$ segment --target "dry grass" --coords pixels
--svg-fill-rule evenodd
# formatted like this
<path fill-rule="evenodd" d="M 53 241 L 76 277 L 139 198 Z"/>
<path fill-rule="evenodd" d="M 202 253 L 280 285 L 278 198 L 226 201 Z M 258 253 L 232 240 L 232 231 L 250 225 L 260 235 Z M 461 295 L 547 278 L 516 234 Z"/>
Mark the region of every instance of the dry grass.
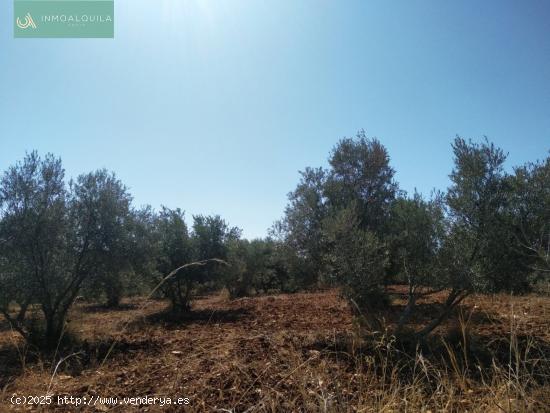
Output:
<path fill-rule="evenodd" d="M 334 291 L 306 294 L 281 295 L 229 301 L 224 295 L 206 297 L 196 301 L 193 314 L 186 320 L 174 320 L 164 313 L 166 303 L 149 300 L 143 308 L 140 300 L 129 301 L 117 312 L 79 303 L 72 312 L 69 330 L 83 340 L 77 347 L 64 349 L 56 359 L 78 352 L 61 364 L 52 381 L 52 371 L 57 363 L 26 348 L 6 326 L 0 326 L 0 367 L 1 411 L 28 411 L 28 406 L 18 407 L 9 404 L 11 394 L 44 395 L 50 384 L 53 395 L 117 397 L 154 395 L 190 397 L 191 405 L 184 411 L 265 412 L 530 412 L 550 411 L 550 399 L 550 297 L 473 296 L 466 301 L 454 319 L 442 327 L 435 338 L 421 347 L 409 347 L 383 335 L 369 338 L 353 323 L 348 306 Z M 43 411 L 157 411 L 170 412 L 183 411 L 181 407 L 145 406 L 141 408 L 124 406 L 100 406 L 77 409 L 73 406 L 50 406 Z M 419 314 L 412 322 L 421 324 L 435 308 L 439 297 L 419 303 Z M 111 347 L 112 352 L 103 367 L 100 363 Z M 393 323 L 394 314 L 387 313 L 387 323 Z"/>

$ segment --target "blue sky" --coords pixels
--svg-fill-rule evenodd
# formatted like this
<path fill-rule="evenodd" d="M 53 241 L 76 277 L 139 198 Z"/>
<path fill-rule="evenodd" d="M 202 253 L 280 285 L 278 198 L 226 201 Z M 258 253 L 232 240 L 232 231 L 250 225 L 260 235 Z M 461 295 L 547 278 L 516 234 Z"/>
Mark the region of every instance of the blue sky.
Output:
<path fill-rule="evenodd" d="M 61 155 L 69 177 L 102 167 L 113 170 L 130 188 L 137 204 L 165 205 L 196 213 L 218 213 L 250 237 L 265 235 L 267 228 L 282 215 L 288 192 L 293 189 L 304 166 L 324 166 L 329 152 L 339 138 L 353 135 L 363 127 L 369 136 L 376 136 L 387 146 L 402 189 L 429 192 L 431 188 L 445 189 L 452 166 L 451 142 L 456 134 L 479 140 L 484 134 L 510 154 L 509 166 L 544 157 L 550 149 L 550 2 L 543 0 L 513 1 L 463 1 L 187 0 L 115 0 L 115 39 L 13 39 L 12 0 L 0 5 L 0 170 L 4 170 L 31 149 Z"/>

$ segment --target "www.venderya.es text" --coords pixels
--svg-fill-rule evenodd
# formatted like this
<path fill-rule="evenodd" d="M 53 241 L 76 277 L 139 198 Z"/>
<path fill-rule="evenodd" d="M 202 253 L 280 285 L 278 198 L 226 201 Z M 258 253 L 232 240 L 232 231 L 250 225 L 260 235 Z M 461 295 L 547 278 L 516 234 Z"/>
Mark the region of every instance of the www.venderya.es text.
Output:
<path fill-rule="evenodd" d="M 26 396 L 13 394 L 10 401 L 14 405 L 34 405 L 38 406 L 51 405 L 64 406 L 62 405 L 75 406 L 98 406 L 102 405 L 109 406 L 121 405 L 136 406 L 183 406 L 191 404 L 190 398 L 185 397 L 150 396 L 128 397 L 105 397 L 96 395 L 86 396 L 72 396 L 68 395 L 52 396 Z"/>

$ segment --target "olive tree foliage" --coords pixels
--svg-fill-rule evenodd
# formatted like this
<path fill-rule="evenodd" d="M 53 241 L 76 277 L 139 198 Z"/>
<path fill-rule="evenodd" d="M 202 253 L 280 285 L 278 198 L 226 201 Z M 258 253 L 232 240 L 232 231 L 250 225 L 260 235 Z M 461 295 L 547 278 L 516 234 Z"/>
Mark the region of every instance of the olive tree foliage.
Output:
<path fill-rule="evenodd" d="M 455 160 L 455 167 L 450 176 L 452 184 L 448 191 L 447 197 L 453 228 L 457 238 L 461 238 L 463 246 L 462 250 L 467 252 L 468 261 L 471 262 L 472 274 L 468 279 L 469 286 L 480 289 L 488 287 L 490 267 L 486 259 L 492 243 L 491 235 L 494 229 L 502 226 L 500 212 L 504 209 L 506 201 L 506 189 L 504 185 L 504 173 L 503 166 L 506 156 L 503 151 L 487 141 L 479 144 L 468 142 L 461 138 L 456 138 L 453 145 Z"/>
<path fill-rule="evenodd" d="M 288 252 L 279 250 L 283 245 L 270 238 L 264 239 L 254 239 L 250 241 L 244 239 L 234 240 L 229 244 L 228 259 L 229 266 L 227 272 L 226 286 L 232 298 L 247 296 L 259 293 L 267 293 L 271 291 L 291 291 L 293 286 L 289 285 L 290 279 L 289 264 L 286 260 Z"/>
<path fill-rule="evenodd" d="M 297 259 L 302 260 L 302 268 L 307 267 L 307 271 L 303 272 L 297 283 L 304 287 L 315 285 L 322 280 L 324 274 L 323 257 L 325 250 L 323 235 L 323 221 L 327 216 L 327 201 L 324 193 L 327 173 L 323 168 L 307 168 L 300 173 L 301 179 L 295 190 L 288 194 L 289 202 L 285 210 L 285 215 L 283 219 L 275 224 L 271 232 L 272 236 L 282 242 L 288 247 L 286 251 Z"/>
<path fill-rule="evenodd" d="M 370 139 L 366 137 L 365 130 L 360 130 L 354 139 L 348 138 L 340 140 L 331 153 L 329 160 L 330 167 L 325 186 L 325 193 L 329 207 L 333 212 L 345 209 L 353 203 L 358 216 L 360 228 L 374 232 L 381 239 L 385 234 L 392 203 L 398 191 L 398 187 L 394 179 L 394 171 L 390 164 L 389 154 L 384 146 L 375 138 Z"/>
<path fill-rule="evenodd" d="M 550 276 L 550 156 L 543 161 L 529 164 L 516 168 L 514 175 L 509 178 L 511 187 L 509 211 L 513 224 L 516 249 L 526 260 L 526 265 L 533 277 L 532 282 L 542 279 L 548 281 Z"/>
<path fill-rule="evenodd" d="M 391 250 L 392 261 L 392 270 L 395 274 L 395 281 L 402 284 L 406 284 L 413 288 L 432 285 L 432 274 L 436 271 L 437 257 L 446 228 L 443 194 L 438 193 L 430 200 L 424 199 L 421 194 L 415 192 L 411 198 L 399 197 L 393 205 L 391 213 L 390 228 L 388 237 Z"/>
<path fill-rule="evenodd" d="M 493 225 L 497 225 L 495 212 L 504 208 L 505 192 L 502 184 L 504 175 L 503 166 L 506 157 L 502 150 L 487 141 L 479 144 L 457 137 L 452 146 L 454 157 L 454 167 L 450 175 L 451 183 L 446 196 L 448 209 L 446 229 L 437 256 L 437 266 L 434 270 L 433 286 L 447 290 L 447 296 L 441 310 L 433 316 L 431 321 L 417 332 L 417 336 L 424 337 L 429 334 L 446 319 L 457 305 L 473 292 L 484 290 L 488 284 L 487 267 L 484 254 L 490 246 L 491 229 Z"/>
<path fill-rule="evenodd" d="M 231 299 L 247 296 L 251 294 L 252 284 L 254 278 L 254 274 L 250 272 L 247 265 L 248 251 L 248 240 L 235 239 L 228 243 L 228 260 L 229 266 L 226 270 L 225 275 L 225 283 Z"/>
<path fill-rule="evenodd" d="M 466 297 L 473 292 L 487 290 L 491 284 L 491 275 L 488 257 L 494 238 L 493 228 L 500 225 L 498 211 L 503 211 L 506 205 L 503 164 L 506 157 L 502 151 L 486 141 L 479 144 L 457 137 L 452 145 L 454 156 L 454 167 L 450 175 L 451 183 L 445 198 L 439 195 L 427 202 L 417 194 L 409 199 L 401 197 L 390 202 L 386 221 L 371 228 L 378 228 L 379 238 L 385 242 L 394 276 L 408 285 L 408 297 L 407 304 L 400 315 L 396 329 L 397 334 L 406 326 L 415 310 L 415 303 L 419 296 L 445 289 L 447 296 L 443 305 L 428 324 L 416 331 L 415 335 L 420 338 L 429 334 L 450 315 L 453 309 Z M 365 280 L 377 279 L 364 270 Z M 380 275 L 378 279 L 382 286 L 386 281 Z M 353 253 L 346 261 L 353 262 Z M 374 298 L 370 298 L 370 302 L 376 302 Z"/>
<path fill-rule="evenodd" d="M 328 265 L 332 270 L 337 283 L 342 286 L 343 293 L 352 302 L 352 308 L 366 319 L 370 327 L 378 329 L 380 325 L 375 314 L 380 310 L 387 307 L 388 301 L 387 296 L 384 291 L 385 270 L 388 264 L 388 259 L 384 243 L 371 231 L 362 229 L 356 207 L 354 205 L 341 210 L 326 220 L 324 226 L 326 239 L 329 246 L 324 258 Z"/>
<path fill-rule="evenodd" d="M 44 340 L 45 345 L 51 345 L 58 340 L 63 330 L 66 316 L 86 280 L 96 276 L 98 268 L 117 272 L 120 262 L 113 258 L 111 248 L 116 239 L 107 234 L 107 228 L 115 235 L 124 227 L 126 209 L 116 202 L 126 205 L 126 199 L 110 202 L 111 193 L 107 185 L 101 185 L 99 177 L 107 175 L 102 172 L 81 176 L 68 187 L 65 182 L 61 160 L 49 154 L 42 159 L 35 151 L 5 172 L 0 183 L 0 208 L 1 213 L 0 238 L 1 292 L 0 311 L 15 330 L 28 339 L 34 338 Z M 43 314 L 44 330 L 33 328 L 34 314 L 29 315 L 28 310 L 35 303 Z M 15 317 L 10 305 L 14 305 L 18 312 Z"/>
<path fill-rule="evenodd" d="M 79 199 L 85 200 L 85 203 L 75 204 L 72 212 L 76 221 L 87 213 L 83 210 L 93 203 L 96 210 L 94 214 L 95 223 L 98 233 L 96 242 L 101 256 L 97 257 L 94 273 L 84 282 L 85 292 L 94 297 L 103 292 L 107 299 L 107 305 L 111 307 L 119 305 L 120 301 L 130 288 L 134 281 L 133 262 L 132 258 L 134 221 L 131 206 L 132 199 L 127 189 L 114 174 L 104 169 L 80 176 L 71 185 Z"/>
<path fill-rule="evenodd" d="M 376 322 L 376 312 L 388 306 L 392 293 L 387 287 L 391 283 L 407 284 L 407 303 L 398 319 L 396 331 L 400 332 L 406 327 L 415 311 L 418 297 L 445 290 L 448 295 L 438 312 L 434 312 L 432 321 L 414 332 L 420 338 L 430 334 L 471 292 L 524 291 L 531 283 L 532 273 L 546 274 L 548 268 L 549 234 L 549 160 L 517 168 L 513 176 L 506 175 L 503 167 L 506 157 L 503 151 L 488 141 L 476 143 L 457 137 L 452 144 L 454 164 L 450 177 L 451 183 L 446 194 L 437 193 L 429 200 L 418 194 L 408 197 L 397 187 L 386 149 L 378 140 L 367 138 L 362 130 L 355 138 L 340 140 L 331 153 L 328 170 L 307 168 L 296 190 L 290 194 L 284 219 L 273 230 L 283 235 L 278 238 L 282 245 L 289 245 L 298 257 L 310 262 L 314 260 L 323 277 L 335 281 L 359 312 L 369 313 L 369 321 Z"/>
<path fill-rule="evenodd" d="M 409 301 L 399 321 L 398 330 L 404 326 L 414 308 L 414 285 L 420 286 L 429 292 L 444 290 L 448 293 L 444 303 L 428 324 L 416 332 L 417 337 L 424 337 L 432 332 L 452 311 L 461 301 L 473 292 L 491 292 L 503 290 L 515 292 L 525 291 L 530 285 L 529 274 L 534 270 L 541 270 L 535 263 L 544 266 L 548 242 L 546 229 L 550 218 L 548 214 L 549 177 L 545 162 L 516 169 L 514 176 L 506 175 L 503 165 L 507 157 L 502 150 L 486 140 L 479 144 L 457 137 L 452 146 L 454 157 L 454 167 L 450 175 L 451 183 L 444 200 L 439 196 L 427 203 L 416 196 L 404 204 L 399 199 L 394 205 L 394 212 L 391 220 L 393 236 L 393 260 L 398 263 L 402 260 L 401 272 L 409 279 Z"/>
<path fill-rule="evenodd" d="M 240 237 L 240 229 L 230 226 L 219 216 L 209 216 L 197 215 L 193 217 L 193 224 L 191 232 L 185 221 L 184 213 L 179 209 L 171 209 L 164 207 L 155 219 L 152 253 L 155 259 L 154 283 L 158 285 L 164 296 L 170 299 L 172 311 L 178 313 L 190 312 L 192 300 L 198 290 L 209 286 L 213 288 L 219 285 L 224 275 L 224 270 L 220 264 L 220 260 L 226 262 L 228 254 L 228 243 Z M 199 265 L 189 266 L 180 270 L 168 279 L 164 278 L 172 271 L 192 262 L 200 263 Z"/>
<path fill-rule="evenodd" d="M 232 227 L 223 219 L 218 215 L 212 215 L 208 216 L 200 215 L 195 215 L 193 218 L 193 242 L 195 254 L 195 259 L 199 261 L 207 261 L 205 265 L 191 269 L 195 277 L 199 280 L 205 291 L 220 288 L 224 286 L 224 281 L 225 273 L 229 256 L 229 245 L 235 241 L 240 239 L 242 231 L 237 227 Z M 221 265 L 220 260 L 225 263 Z"/>
<path fill-rule="evenodd" d="M 432 200 L 426 201 L 416 192 L 412 198 L 400 197 L 393 202 L 388 224 L 388 231 L 382 239 L 372 231 L 361 228 L 359 215 L 354 205 L 340 211 L 325 223 L 325 232 L 330 248 L 326 256 L 345 295 L 350 299 L 352 306 L 372 329 L 380 330 L 383 326 L 379 316 L 391 305 L 391 295 L 387 288 L 388 280 L 385 273 L 390 269 L 394 275 L 391 281 L 407 285 L 407 303 L 400 315 L 395 332 L 399 335 L 410 320 L 416 309 L 416 302 L 418 298 L 440 290 L 440 286 L 437 280 L 438 266 L 438 256 L 445 231 L 445 223 L 441 195 L 435 196 Z"/>
<path fill-rule="evenodd" d="M 326 196 L 328 213 L 323 225 L 328 247 L 324 255 L 332 278 L 337 284 L 345 286 L 344 291 L 353 301 L 353 305 L 374 320 L 371 316 L 375 310 L 386 306 L 388 302 L 384 287 L 389 262 L 388 245 L 387 239 L 391 209 L 398 191 L 398 187 L 394 180 L 394 171 L 390 164 L 390 157 L 385 147 L 375 138 L 367 138 L 365 132 L 361 129 L 354 139 L 347 138 L 339 141 L 332 151 L 329 158 L 330 168 L 328 172 L 324 192 Z"/>
<path fill-rule="evenodd" d="M 389 240 L 391 267 L 394 276 L 393 281 L 407 286 L 407 303 L 399 318 L 396 331 L 398 335 L 408 323 L 415 311 L 418 298 L 443 289 L 438 279 L 438 258 L 446 227 L 443 199 L 441 194 L 436 193 L 431 200 L 426 200 L 419 194 L 415 192 L 412 198 L 401 197 L 396 200 L 392 207 L 390 225 Z"/>
<path fill-rule="evenodd" d="M 0 243 L 1 261 L 0 310 L 13 327 L 28 339 L 30 332 L 25 324 L 28 307 L 36 302 L 42 303 L 42 310 L 49 321 L 48 335 L 52 335 L 57 327 L 56 313 L 61 313 L 69 295 L 58 295 L 54 283 L 64 287 L 69 283 L 80 278 L 80 274 L 64 274 L 67 267 L 65 253 L 69 246 L 66 236 L 69 218 L 67 214 L 67 196 L 64 180 L 64 173 L 60 160 L 49 155 L 43 160 L 34 152 L 27 155 L 23 161 L 8 169 L 4 174 L 0 183 L 0 204 L 1 212 Z M 18 314 L 14 319 L 10 312 L 10 304 L 15 304 L 19 306 Z"/>
<path fill-rule="evenodd" d="M 155 220 L 156 250 L 156 259 L 154 277 L 154 282 L 160 284 L 160 290 L 166 298 L 170 300 L 173 312 L 184 312 L 189 310 L 194 279 L 186 272 L 182 270 L 164 283 L 163 278 L 173 270 L 193 261 L 193 252 L 188 228 L 184 216 L 184 212 L 179 209 L 170 209 L 163 206 Z"/>
<path fill-rule="evenodd" d="M 237 227 L 230 227 L 228 223 L 218 215 L 211 216 L 195 215 L 193 218 L 193 240 L 197 260 L 203 260 L 215 258 L 223 260 L 227 259 L 227 245 L 230 241 L 241 238 L 241 230 Z M 203 269 L 206 273 L 213 268 L 207 267 Z"/>
<path fill-rule="evenodd" d="M 342 260 L 334 261 L 334 250 L 340 240 L 335 231 L 335 224 L 344 225 L 341 218 L 337 217 L 352 206 L 353 213 L 347 213 L 354 216 L 353 221 L 359 231 L 368 231 L 373 236 L 377 237 L 377 243 L 383 243 L 392 203 L 399 189 L 393 178 L 394 172 L 389 163 L 389 156 L 384 146 L 376 139 L 367 138 L 365 132 L 360 130 L 355 138 L 346 138 L 339 141 L 331 152 L 329 159 L 330 168 L 326 170 L 322 168 L 306 168 L 296 189 L 289 194 L 289 200 L 283 220 L 275 225 L 273 232 L 284 235 L 278 238 L 296 252 L 297 259 L 305 261 L 301 267 L 306 269 L 306 279 L 309 284 L 321 279 L 325 282 L 340 282 L 344 272 L 335 267 Z"/>

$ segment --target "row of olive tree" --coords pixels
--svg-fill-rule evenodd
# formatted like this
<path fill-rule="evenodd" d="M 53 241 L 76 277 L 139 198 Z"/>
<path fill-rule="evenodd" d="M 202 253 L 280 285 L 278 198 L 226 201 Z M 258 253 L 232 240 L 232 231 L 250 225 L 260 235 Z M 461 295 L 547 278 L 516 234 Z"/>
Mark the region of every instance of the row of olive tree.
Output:
<path fill-rule="evenodd" d="M 105 299 L 108 306 L 117 306 L 123 296 L 147 291 L 156 286 L 161 293 L 170 300 L 174 311 L 189 310 L 192 294 L 202 285 L 218 286 L 224 271 L 215 259 L 227 260 L 229 244 L 240 237 L 240 230 L 230 227 L 218 216 L 194 216 L 192 229 L 188 230 L 182 210 L 163 208 L 157 213 L 149 207 L 138 209 L 132 207 L 132 199 L 126 187 L 111 173 L 101 170 L 82 175 L 67 183 L 60 159 L 50 155 L 41 158 L 35 151 L 5 172 L 0 182 L 0 312 L 13 328 L 27 339 L 50 345 L 55 344 L 62 334 L 68 311 L 78 297 Z M 165 280 L 171 271 L 191 262 L 197 262 L 201 265 L 187 267 Z"/>
<path fill-rule="evenodd" d="M 361 312 L 374 327 L 380 327 L 377 312 L 391 303 L 388 284 L 400 283 L 408 285 L 408 299 L 396 325 L 397 332 L 401 332 L 413 316 L 419 297 L 439 291 L 447 291 L 447 298 L 439 313 L 433 315 L 432 321 L 417 331 L 417 336 L 422 337 L 434 330 L 466 296 L 476 291 L 491 292 L 500 291 L 525 292 L 538 280 L 548 275 L 550 243 L 550 157 L 545 161 L 516 168 L 512 174 L 507 174 L 503 167 L 506 157 L 502 150 L 487 141 L 477 144 L 457 137 L 453 143 L 454 167 L 450 175 L 451 183 L 446 194 L 434 193 L 430 200 L 416 193 L 411 198 L 398 188 L 387 151 L 377 139 L 368 139 L 362 130 L 355 139 L 343 139 L 336 145 L 329 158 L 329 168 L 306 168 L 296 189 L 290 195 L 284 218 L 276 224 L 278 239 L 307 264 L 311 283 L 317 284 L 330 283 L 341 286 L 357 311 Z"/>
<path fill-rule="evenodd" d="M 155 289 L 171 301 L 173 312 L 188 312 L 194 293 L 226 286 L 232 297 L 272 291 L 290 291 L 327 285 L 339 285 L 355 308 L 374 326 L 379 327 L 377 312 L 391 304 L 388 285 L 398 283 L 408 285 L 407 303 L 397 321 L 396 332 L 403 331 L 414 314 L 418 297 L 438 291 L 447 291 L 445 304 L 431 322 L 416 332 L 421 337 L 435 329 L 464 298 L 475 291 L 504 291 L 523 292 L 550 273 L 550 159 L 516 168 L 510 175 L 504 172 L 505 153 L 488 142 L 477 144 L 458 138 L 453 143 L 454 163 L 449 190 L 426 199 L 416 193 L 409 198 L 398 188 L 386 149 L 377 139 L 368 139 L 362 130 L 355 139 L 342 139 L 330 154 L 329 168 L 306 169 L 296 189 L 290 195 L 284 218 L 273 226 L 269 238 L 249 241 L 241 239 L 241 232 L 217 216 L 194 216 L 189 228 L 182 210 L 163 208 L 158 213 L 149 207 L 135 209 L 127 188 L 111 173 L 101 169 L 66 183 L 61 161 L 49 154 L 42 160 L 35 151 L 5 172 L 0 183 L 0 313 L 26 338 L 36 335 L 51 344 L 61 335 L 69 308 L 79 296 L 106 300 L 106 305 L 117 306 L 122 297 Z M 44 331 L 36 330 L 37 311 L 42 312 Z M 194 261 L 198 265 L 188 266 L 166 278 L 174 270 Z"/>
<path fill-rule="evenodd" d="M 311 287 L 309 283 L 307 261 L 298 259 L 298 256 L 283 243 L 275 241 L 272 237 L 262 239 L 255 239 L 250 241 L 245 239 L 237 239 L 229 244 L 228 265 L 226 270 L 225 285 L 232 298 L 275 292 L 294 292 L 300 289 Z"/>

